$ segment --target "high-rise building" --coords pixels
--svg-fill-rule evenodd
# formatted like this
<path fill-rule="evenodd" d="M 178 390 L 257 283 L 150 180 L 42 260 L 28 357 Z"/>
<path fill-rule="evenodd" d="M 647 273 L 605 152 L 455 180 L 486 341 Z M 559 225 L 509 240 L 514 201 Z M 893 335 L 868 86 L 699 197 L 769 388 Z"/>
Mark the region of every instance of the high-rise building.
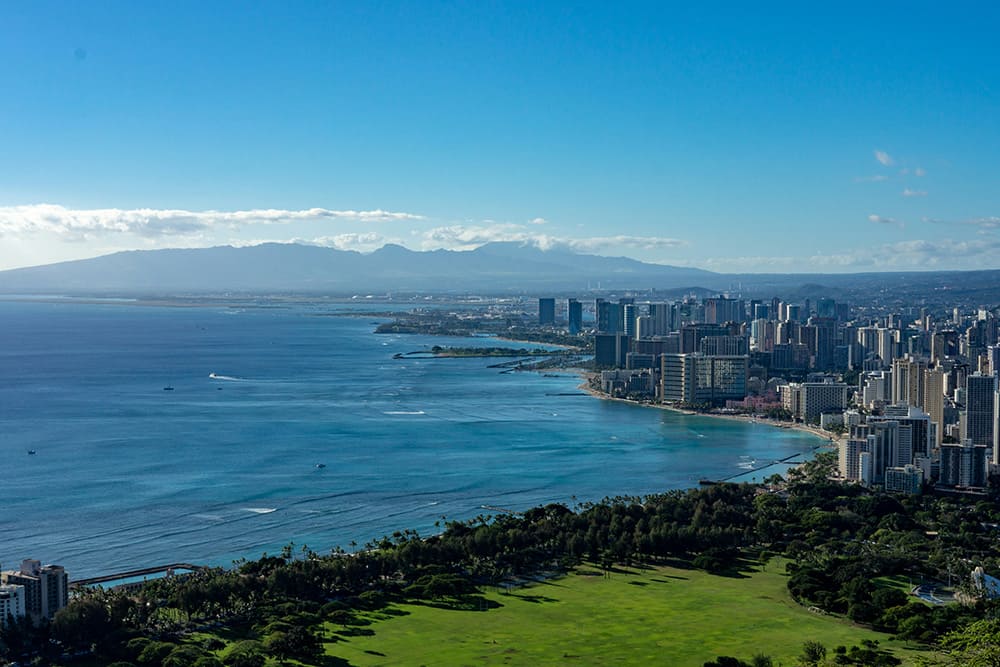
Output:
<path fill-rule="evenodd" d="M 907 356 L 902 358 L 895 359 L 892 364 L 892 404 L 904 404 L 919 407 L 924 404 L 924 384 L 927 365 L 924 361 Z"/>
<path fill-rule="evenodd" d="M 893 329 L 885 328 L 877 328 L 878 336 L 878 355 L 882 361 L 882 365 L 886 368 L 891 367 L 893 361 L 897 356 L 898 340 L 897 338 L 898 332 Z"/>
<path fill-rule="evenodd" d="M 583 327 L 582 304 L 576 299 L 572 298 L 568 300 L 567 307 L 568 328 L 570 335 L 575 335 L 581 332 Z"/>
<path fill-rule="evenodd" d="M 730 336 L 704 336 L 699 342 L 699 350 L 702 354 L 709 355 L 726 355 L 728 356 L 749 354 L 749 339 L 745 336 Z"/>
<path fill-rule="evenodd" d="M 68 577 L 63 567 L 55 565 L 41 565 L 40 561 L 28 559 L 22 562 L 20 570 L 0 572 L 0 584 L 24 586 L 26 612 L 36 622 L 42 619 L 51 619 L 56 612 L 68 604 Z"/>
<path fill-rule="evenodd" d="M 993 431 L 993 443 L 991 457 L 992 464 L 1000 465 L 1000 378 L 996 378 L 998 386 L 994 394 Z"/>
<path fill-rule="evenodd" d="M 701 403 L 717 404 L 729 399 L 736 400 L 745 398 L 748 367 L 748 357 L 739 355 L 703 355 L 699 353 L 661 354 L 660 392 L 661 400 L 670 402 Z"/>
<path fill-rule="evenodd" d="M 864 360 L 879 355 L 878 342 L 878 329 L 875 327 L 868 326 L 860 327 L 855 332 L 857 349 L 857 358 Z"/>
<path fill-rule="evenodd" d="M 816 313 L 819 318 L 837 318 L 837 305 L 835 299 L 825 298 L 819 298 L 816 303 Z"/>
<path fill-rule="evenodd" d="M 859 425 L 851 428 L 846 454 L 843 450 L 840 457 L 848 459 L 842 464 L 847 473 L 857 470 L 858 478 L 847 477 L 849 479 L 858 479 L 866 484 L 883 484 L 886 468 L 899 466 L 898 461 L 903 458 L 899 449 L 899 425 L 895 420 Z M 857 455 L 857 463 L 850 458 Z"/>
<path fill-rule="evenodd" d="M 987 457 L 988 447 L 974 444 L 968 439 L 964 439 L 961 444 L 943 444 L 940 449 L 941 455 L 939 485 L 949 487 L 964 487 L 981 488 L 986 486 L 987 480 Z"/>
<path fill-rule="evenodd" d="M 924 377 L 924 403 L 922 408 L 929 416 L 930 420 L 934 425 L 934 447 L 941 446 L 943 439 L 944 425 L 944 400 L 945 374 L 939 369 L 926 369 Z"/>
<path fill-rule="evenodd" d="M 772 352 L 775 344 L 775 322 L 765 319 L 756 319 L 751 324 L 751 333 L 752 345 L 757 351 Z"/>
<path fill-rule="evenodd" d="M 674 312 L 670 304 L 664 303 L 649 303 L 648 308 L 649 316 L 652 320 L 653 331 L 652 335 L 659 336 L 665 335 L 671 332 L 673 328 L 672 316 Z"/>
<path fill-rule="evenodd" d="M 622 304 L 623 314 L 624 333 L 631 338 L 636 338 L 637 317 L 638 309 L 634 303 L 625 303 L 627 304 Z"/>
<path fill-rule="evenodd" d="M 631 341 L 625 333 L 616 333 L 612 334 L 595 334 L 595 366 L 609 368 L 625 368 L 627 361 L 627 355 L 631 350 L 630 345 Z"/>
<path fill-rule="evenodd" d="M 603 299 L 596 299 L 595 306 L 596 327 L 598 332 L 605 333 L 619 333 L 624 331 L 624 309 L 622 304 L 617 304 L 609 302 Z"/>
<path fill-rule="evenodd" d="M 839 455 L 838 459 L 840 475 L 845 479 L 855 481 L 862 481 L 861 453 L 867 452 L 867 441 L 862 438 L 851 437 L 840 442 L 839 447 Z"/>
<path fill-rule="evenodd" d="M 17 619 L 26 616 L 26 608 L 25 604 L 26 600 L 25 589 L 24 585 L 8 584 L 0 584 L 0 627 L 5 627 L 8 618 Z"/>
<path fill-rule="evenodd" d="M 996 388 L 997 378 L 991 375 L 984 375 L 977 373 L 966 377 L 965 429 L 962 437 L 970 440 L 973 445 L 982 445 L 992 449 L 994 444 Z"/>
<path fill-rule="evenodd" d="M 646 315 L 635 317 L 635 340 L 648 339 L 655 335 L 655 329 L 653 317 Z"/>
<path fill-rule="evenodd" d="M 791 383 L 781 387 L 781 396 L 784 409 L 788 410 L 795 418 L 805 422 L 818 422 L 820 415 L 825 412 L 836 411 L 843 411 L 847 404 L 848 386 L 842 383 L 818 382 L 807 382 L 805 383 Z"/>
<path fill-rule="evenodd" d="M 885 472 L 884 487 L 885 491 L 890 492 L 911 494 L 916 495 L 922 492 L 923 473 L 921 469 L 911 464 L 903 466 L 887 468 Z"/>
<path fill-rule="evenodd" d="M 870 408 L 891 402 L 891 377 L 892 375 L 890 371 L 870 371 L 861 376 L 862 396 L 862 404 Z"/>
<path fill-rule="evenodd" d="M 959 339 L 958 332 L 954 330 L 941 330 L 933 333 L 931 343 L 931 359 L 934 363 L 939 365 L 944 359 L 957 356 L 959 351 Z"/>
<path fill-rule="evenodd" d="M 704 300 L 705 314 L 705 322 L 709 324 L 724 324 L 728 322 L 743 322 L 745 319 L 745 310 L 744 301 L 737 299 L 731 299 L 719 296 L 715 298 L 708 298 Z"/>
<path fill-rule="evenodd" d="M 1000 345 L 994 345 L 988 345 L 986 355 L 987 359 L 988 373 L 995 376 L 1000 376 Z"/>
<path fill-rule="evenodd" d="M 837 320 L 833 317 L 811 317 L 809 321 L 809 326 L 815 329 L 814 347 L 812 349 L 815 361 L 815 368 L 822 370 L 831 370 L 836 365 L 834 352 L 837 340 Z"/>
<path fill-rule="evenodd" d="M 539 298 L 538 303 L 538 321 L 540 326 L 552 326 L 555 322 L 555 298 Z"/>
<path fill-rule="evenodd" d="M 930 456 L 934 445 L 932 438 L 932 430 L 930 416 L 918 408 L 904 404 L 886 406 L 882 415 L 868 417 L 868 424 L 889 421 L 896 421 L 899 425 L 899 443 L 893 465 L 902 466 L 913 462 L 916 456 Z"/>
<path fill-rule="evenodd" d="M 686 353 L 700 352 L 700 343 L 702 339 L 708 336 L 725 336 L 729 334 L 729 330 L 723 326 L 712 324 L 699 324 L 685 325 L 680 331 L 681 337 L 681 352 Z"/>

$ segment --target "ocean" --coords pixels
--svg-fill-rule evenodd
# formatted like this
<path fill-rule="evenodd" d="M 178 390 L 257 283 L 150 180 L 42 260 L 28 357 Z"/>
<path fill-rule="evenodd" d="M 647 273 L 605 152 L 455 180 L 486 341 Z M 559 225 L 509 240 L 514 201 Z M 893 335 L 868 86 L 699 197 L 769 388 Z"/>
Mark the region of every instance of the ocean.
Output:
<path fill-rule="evenodd" d="M 267 303 L 238 307 L 211 304 L 183 307 L 65 301 L 59 302 L 0 301 L 0 562 L 6 570 L 28 557 L 65 566 L 73 579 L 174 562 L 216 565 L 276 552 L 289 543 L 325 554 L 337 546 L 351 551 L 378 537 L 409 529 L 432 535 L 443 522 L 555 502 L 573 505 L 616 495 L 641 495 L 697 485 L 699 478 L 727 478 L 766 463 L 809 451 L 823 441 L 813 436 L 772 426 L 686 415 L 591 397 L 576 389 L 582 380 L 575 373 L 505 373 L 487 367 L 498 359 L 393 359 L 393 355 L 441 345 L 511 345 L 491 339 L 374 334 L 375 316 L 329 316 L 344 306 Z"/>

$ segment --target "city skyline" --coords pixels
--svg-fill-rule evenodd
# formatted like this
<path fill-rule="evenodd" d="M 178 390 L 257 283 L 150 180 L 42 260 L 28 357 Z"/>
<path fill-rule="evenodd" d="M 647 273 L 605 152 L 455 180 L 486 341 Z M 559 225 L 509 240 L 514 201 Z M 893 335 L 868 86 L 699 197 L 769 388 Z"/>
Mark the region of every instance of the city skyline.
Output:
<path fill-rule="evenodd" d="M 823 12 L 790 4 L 774 7 L 772 16 L 741 7 L 697 8 L 643 4 L 615 8 L 594 4 L 523 6 L 509 4 L 217 5 L 136 6 L 35 3 L 8 9 L 0 82 L 10 103 L 0 110 L 5 145 L 0 167 L 0 270 L 92 256 L 120 250 L 297 241 L 366 252 L 393 242 L 415 250 L 470 249 L 489 241 L 513 241 L 723 272 L 838 272 L 929 269 L 998 268 L 1000 216 L 992 158 L 1000 144 L 997 116 L 1000 62 L 988 31 L 997 10 L 908 5 L 906 13 L 854 3 Z"/>

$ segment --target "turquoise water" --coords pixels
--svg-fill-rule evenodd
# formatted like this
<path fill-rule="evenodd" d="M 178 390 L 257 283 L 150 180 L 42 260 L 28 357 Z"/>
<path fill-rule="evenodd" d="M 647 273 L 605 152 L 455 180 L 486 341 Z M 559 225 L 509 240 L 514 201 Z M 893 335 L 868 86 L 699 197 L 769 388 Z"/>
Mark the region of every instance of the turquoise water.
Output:
<path fill-rule="evenodd" d="M 28 557 L 65 565 L 74 579 L 166 563 L 229 564 L 233 559 L 277 551 L 290 541 L 324 553 L 337 545 L 347 549 L 399 529 L 436 532 L 435 521 L 475 517 L 486 506 L 520 509 L 551 501 L 572 504 L 618 494 L 645 494 L 695 485 L 700 478 L 720 478 L 812 448 L 821 441 L 815 437 L 770 426 L 689 416 L 594 398 L 576 391 L 581 379 L 571 374 L 498 373 L 487 359 L 395 359 L 391 356 L 436 345 L 493 345 L 494 340 L 372 334 L 376 321 L 369 317 L 328 317 L 329 307 L 230 308 L 216 306 L 175 308 L 117 304 L 7 303 L 0 303 L 0 449 L 4 464 L 4 499 L 0 522 L 0 562 L 7 566 Z"/>

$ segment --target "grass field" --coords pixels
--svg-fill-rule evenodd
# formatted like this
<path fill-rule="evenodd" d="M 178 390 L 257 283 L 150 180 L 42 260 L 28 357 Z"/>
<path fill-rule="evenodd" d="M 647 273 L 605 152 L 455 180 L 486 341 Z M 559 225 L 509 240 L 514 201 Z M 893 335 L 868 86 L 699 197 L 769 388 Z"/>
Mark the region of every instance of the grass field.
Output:
<path fill-rule="evenodd" d="M 490 591 L 470 610 L 409 604 L 394 605 L 383 612 L 367 615 L 372 622 L 361 632 L 327 645 L 328 653 L 351 665 L 515 665 L 566 664 L 699 666 L 718 655 L 733 655 L 746 659 L 761 651 L 786 666 L 794 664 L 804 641 L 811 639 L 824 643 L 832 653 L 834 646 L 859 644 L 863 639 L 875 639 L 907 663 L 919 654 L 884 635 L 801 607 L 788 597 L 783 562 L 773 560 L 765 570 L 753 569 L 738 577 L 717 576 L 694 570 L 665 567 L 643 570 L 616 571 L 607 578 L 597 569 L 584 567 L 569 576 L 505 592 Z M 328 624 L 327 632 L 338 633 L 344 629 Z"/>

